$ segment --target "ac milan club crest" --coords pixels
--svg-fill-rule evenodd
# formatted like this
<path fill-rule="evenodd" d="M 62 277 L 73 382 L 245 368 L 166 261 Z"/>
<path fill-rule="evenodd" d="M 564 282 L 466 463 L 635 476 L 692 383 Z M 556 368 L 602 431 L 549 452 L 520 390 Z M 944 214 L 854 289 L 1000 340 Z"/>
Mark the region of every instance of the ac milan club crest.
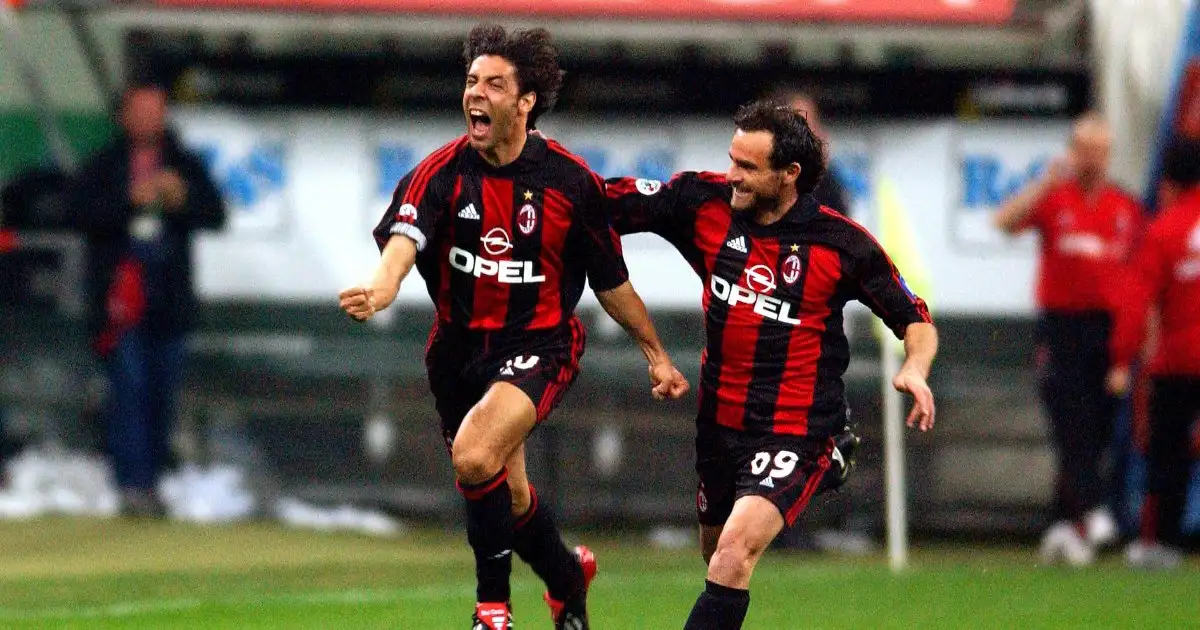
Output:
<path fill-rule="evenodd" d="M 788 284 L 791 285 L 799 279 L 802 268 L 802 264 L 799 256 L 795 254 L 790 254 L 783 262 L 781 268 L 782 279 Z"/>
<path fill-rule="evenodd" d="M 523 234 L 528 235 L 532 233 L 537 228 L 537 212 L 533 205 L 527 203 L 520 208 L 517 218 L 517 226 Z"/>

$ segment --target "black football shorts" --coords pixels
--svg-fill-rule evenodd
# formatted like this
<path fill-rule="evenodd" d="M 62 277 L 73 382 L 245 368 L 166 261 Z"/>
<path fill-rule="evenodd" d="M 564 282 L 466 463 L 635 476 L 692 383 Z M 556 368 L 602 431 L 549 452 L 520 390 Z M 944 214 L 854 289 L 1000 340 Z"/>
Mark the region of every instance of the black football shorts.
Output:
<path fill-rule="evenodd" d="M 834 439 L 787 435 L 753 435 L 714 424 L 701 424 L 696 439 L 696 468 L 699 478 L 696 500 L 698 519 L 703 526 L 722 526 L 729 517 L 736 499 L 750 495 L 761 496 L 772 502 L 779 510 L 787 525 L 791 526 L 813 497 L 829 485 L 822 486 L 822 477 L 830 470 Z"/>
<path fill-rule="evenodd" d="M 586 338 L 583 326 L 578 318 L 572 318 L 567 324 L 554 330 L 526 332 L 516 334 L 453 332 L 438 327 L 431 333 L 426 354 L 426 366 L 446 445 L 448 449 L 467 413 L 483 396 L 493 383 L 501 381 L 513 384 L 528 396 L 537 410 L 537 423 L 541 423 L 558 404 L 579 373 L 579 363 L 585 348 Z"/>

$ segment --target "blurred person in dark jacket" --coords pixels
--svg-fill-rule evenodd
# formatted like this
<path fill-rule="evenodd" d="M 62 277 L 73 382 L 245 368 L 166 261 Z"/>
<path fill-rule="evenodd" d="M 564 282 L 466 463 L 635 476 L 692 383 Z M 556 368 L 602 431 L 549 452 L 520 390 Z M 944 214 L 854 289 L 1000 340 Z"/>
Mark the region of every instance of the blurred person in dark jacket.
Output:
<path fill-rule="evenodd" d="M 829 136 L 822 124 L 822 118 L 819 106 L 815 98 L 805 91 L 794 88 L 787 88 L 776 91 L 775 100 L 791 105 L 792 109 L 803 114 L 815 135 L 829 146 Z M 845 189 L 839 181 L 837 171 L 829 164 L 826 174 L 811 193 L 820 205 L 830 208 L 845 216 L 850 216 L 849 198 Z"/>
<path fill-rule="evenodd" d="M 110 401 L 106 424 L 107 446 L 122 495 L 124 512 L 133 515 L 157 515 L 162 509 L 153 489 L 169 457 L 169 437 L 185 360 L 184 337 L 191 325 L 196 301 L 193 286 L 191 239 L 198 229 L 219 229 L 225 222 L 225 207 L 200 158 L 182 146 L 167 124 L 167 94 L 158 86 L 131 86 L 123 95 L 119 112 L 120 130 L 113 142 L 90 159 L 79 174 L 70 201 L 75 224 L 86 234 L 88 246 L 89 333 L 110 379 Z"/>

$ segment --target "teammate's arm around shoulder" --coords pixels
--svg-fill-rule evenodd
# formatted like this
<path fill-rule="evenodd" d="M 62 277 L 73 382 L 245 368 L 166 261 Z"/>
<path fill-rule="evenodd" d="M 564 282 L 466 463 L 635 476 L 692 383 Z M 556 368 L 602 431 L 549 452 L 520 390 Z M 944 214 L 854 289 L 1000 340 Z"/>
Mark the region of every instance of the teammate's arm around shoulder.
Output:
<path fill-rule="evenodd" d="M 339 307 L 357 321 L 364 321 L 372 317 L 375 313 L 388 307 L 395 299 L 402 281 L 412 269 L 417 255 L 417 245 L 410 237 L 402 235 L 394 235 L 388 241 L 382 252 L 381 259 L 369 283 L 348 288 L 339 293 Z"/>

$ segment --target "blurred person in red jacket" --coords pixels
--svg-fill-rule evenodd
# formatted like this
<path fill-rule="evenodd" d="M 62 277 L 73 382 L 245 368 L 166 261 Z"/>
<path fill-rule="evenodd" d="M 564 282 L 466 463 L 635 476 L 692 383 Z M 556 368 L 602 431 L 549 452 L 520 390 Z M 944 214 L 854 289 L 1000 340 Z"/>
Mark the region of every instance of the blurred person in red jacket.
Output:
<path fill-rule="evenodd" d="M 1126 270 L 1124 288 L 1116 313 L 1116 322 L 1111 347 L 1113 365 L 1108 374 L 1109 391 L 1121 396 L 1130 389 L 1130 365 L 1137 358 L 1146 336 L 1148 313 L 1156 306 L 1158 313 L 1158 342 L 1147 366 L 1150 382 L 1150 408 L 1149 475 L 1142 511 L 1139 537 L 1126 548 L 1126 559 L 1131 566 L 1151 568 L 1176 568 L 1183 560 L 1177 548 L 1182 541 L 1181 523 L 1191 471 L 1191 430 L 1200 413 L 1200 139 L 1176 139 L 1166 152 L 1159 197 L 1163 210 L 1148 229 Z"/>
<path fill-rule="evenodd" d="M 1110 441 L 1116 406 L 1104 385 L 1109 365 L 1108 346 L 1112 324 L 1111 308 L 1115 286 L 1114 267 L 1123 263 L 1140 231 L 1142 210 L 1138 202 L 1107 178 L 1112 135 L 1106 122 L 1096 114 L 1085 114 L 1074 123 L 1068 152 L 1051 164 L 1045 175 L 1005 202 L 994 218 L 997 228 L 1012 235 L 1033 229 L 1041 235 L 1040 273 L 1036 293 L 1038 313 L 1035 356 L 1039 393 L 1050 420 L 1058 462 L 1055 497 L 1055 522 L 1043 535 L 1041 550 L 1043 562 L 1092 563 L 1096 547 L 1115 541 L 1118 531 L 1106 501 L 1110 493 L 1108 477 L 1101 463 Z"/>

